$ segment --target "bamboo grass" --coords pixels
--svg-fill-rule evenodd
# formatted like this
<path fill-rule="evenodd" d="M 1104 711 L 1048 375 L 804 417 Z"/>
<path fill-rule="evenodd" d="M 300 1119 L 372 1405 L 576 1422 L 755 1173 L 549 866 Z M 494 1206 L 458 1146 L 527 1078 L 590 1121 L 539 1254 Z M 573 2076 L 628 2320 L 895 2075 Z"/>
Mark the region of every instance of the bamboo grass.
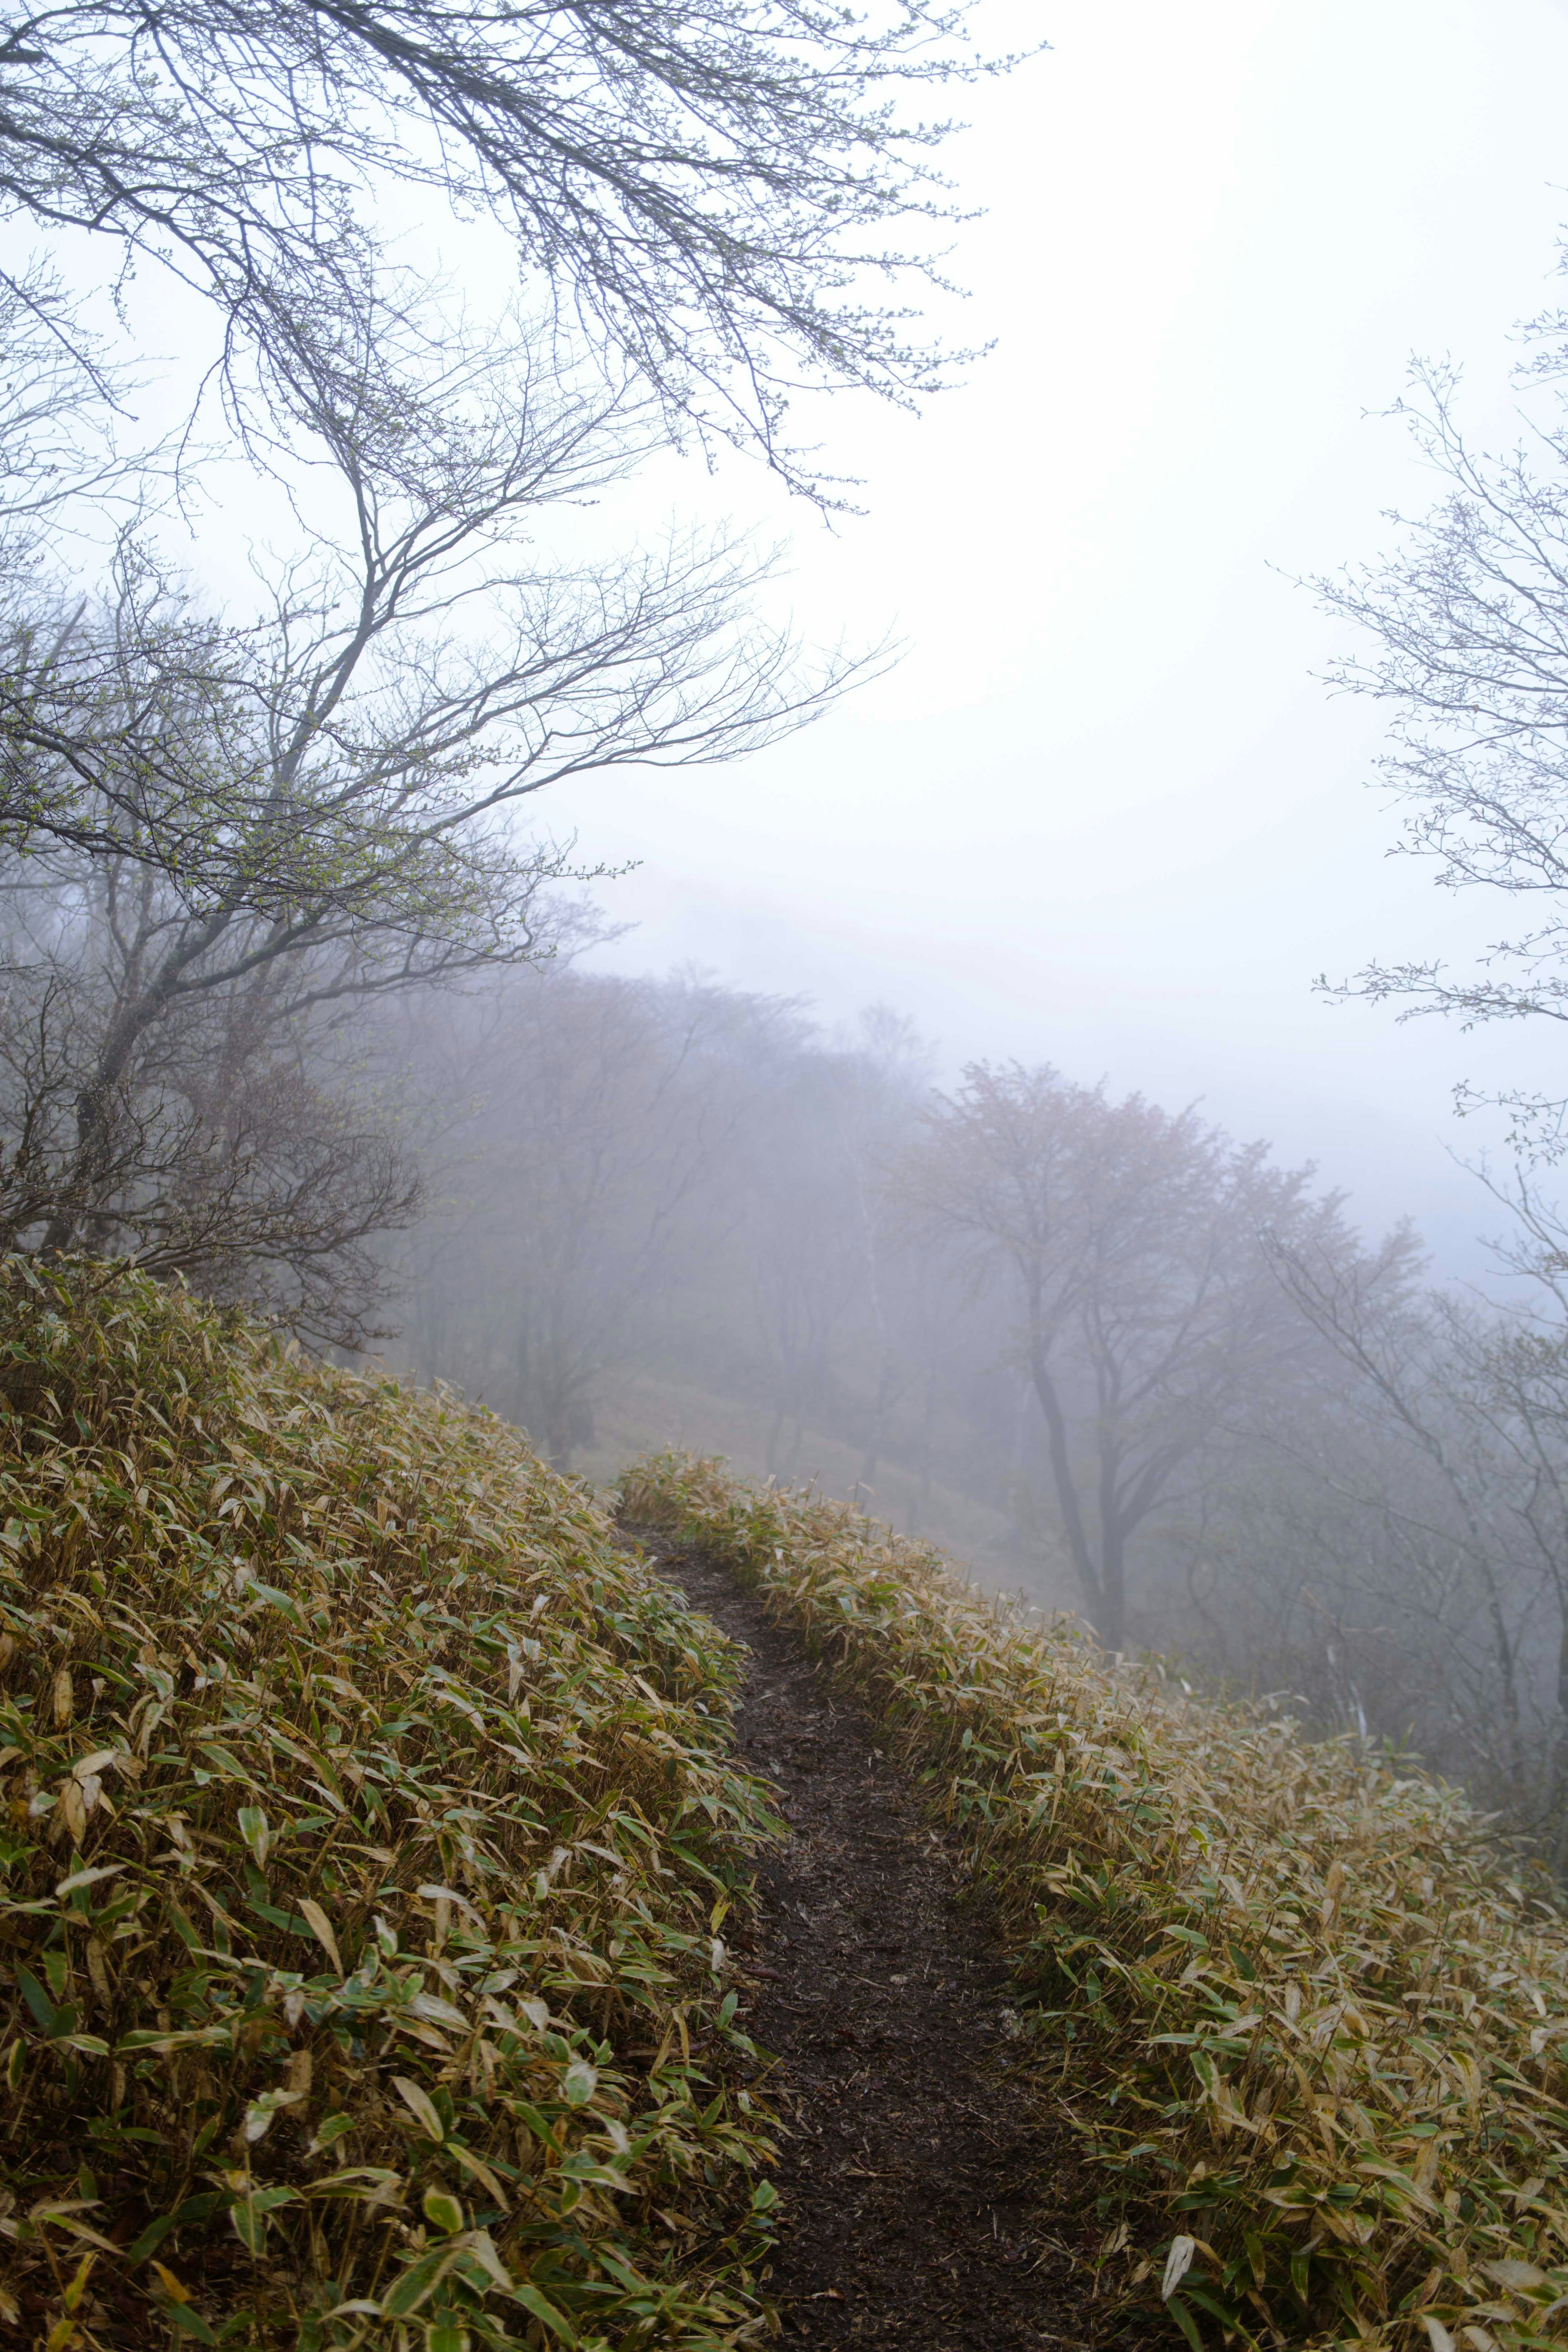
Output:
<path fill-rule="evenodd" d="M 1161 2337 L 1275 2347 L 1487 2351 L 1568 2342 L 1568 1927 L 1547 1885 L 1510 1866 L 1460 1793 L 1355 1739 L 1313 1741 L 1268 1706 L 1207 1704 L 1159 1667 L 1110 1663 L 1070 1620 L 1047 1624 L 976 1592 L 931 1551 L 820 1497 L 742 1488 L 719 1465 L 665 1454 L 623 1480 L 624 1517 L 664 1528 L 755 1585 L 894 1728 L 999 1901 L 1043 2073 L 1108 2182 L 1101 2280 Z"/>
<path fill-rule="evenodd" d="M 144 1279 L 75 1265 L 50 1274 L 0 1265 L 0 2313 L 53 2352 L 110 2341 L 324 2347 L 674 2347 L 701 2352 L 751 2341 L 765 2326 L 751 2282 L 773 2195 L 720 1929 L 771 1817 L 727 1752 L 737 1652 L 623 1549 L 582 1487 L 541 1467 L 518 1433 L 452 1402 L 291 1358 L 257 1324 L 213 1316 Z"/>

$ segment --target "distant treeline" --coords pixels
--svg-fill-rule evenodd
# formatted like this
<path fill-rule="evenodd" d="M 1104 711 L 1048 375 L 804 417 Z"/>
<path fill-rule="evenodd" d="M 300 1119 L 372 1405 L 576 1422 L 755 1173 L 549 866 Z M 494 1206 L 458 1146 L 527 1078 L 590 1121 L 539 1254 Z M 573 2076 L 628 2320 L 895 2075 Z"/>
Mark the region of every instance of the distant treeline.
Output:
<path fill-rule="evenodd" d="M 401 1361 L 485 1400 L 567 1466 L 594 1449 L 596 1413 L 631 1374 L 746 1405 L 769 1472 L 795 1477 L 831 1443 L 874 1496 L 894 1471 L 910 1524 L 936 1491 L 999 1514 L 998 1567 L 1090 1617 L 1109 1646 L 1158 1644 L 1246 1687 L 1293 1692 L 1320 1724 L 1402 1740 L 1562 1846 L 1568 1754 L 1568 1351 L 1555 1335 L 1560 1240 L 1530 1195 L 1514 1199 L 1517 1262 L 1543 1313 L 1503 1316 L 1432 1286 L 1408 1229 L 1369 1246 L 1330 1195 L 1196 1118 L 1039 1069 L 979 1065 L 942 1093 L 910 1024 L 878 1008 L 849 1035 L 827 1035 L 797 1007 L 686 977 L 637 981 L 562 964 L 508 974 L 466 997 L 404 997 L 372 1050 L 421 1174 L 425 1206 L 391 1251 Z"/>

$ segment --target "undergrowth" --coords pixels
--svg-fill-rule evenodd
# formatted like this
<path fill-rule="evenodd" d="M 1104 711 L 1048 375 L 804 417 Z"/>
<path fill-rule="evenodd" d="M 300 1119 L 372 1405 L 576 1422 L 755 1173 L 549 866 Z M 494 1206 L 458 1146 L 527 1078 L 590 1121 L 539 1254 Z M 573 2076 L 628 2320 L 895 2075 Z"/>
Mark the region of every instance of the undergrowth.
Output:
<path fill-rule="evenodd" d="M 625 1517 L 663 1528 L 751 1582 L 892 1727 L 991 1883 L 1031 2005 L 1040 2070 L 1114 2188 L 1101 2255 L 1105 2285 L 1155 2326 L 1161 2311 L 1191 2342 L 1488 2352 L 1568 2341 L 1568 1926 L 1546 1891 L 1500 1857 L 1461 1794 L 1352 1740 L 1312 1741 L 1268 1709 L 1199 1702 L 1154 1666 L 1115 1670 L 1078 1629 L 1027 1618 L 963 1583 L 932 1552 L 816 1496 L 742 1489 L 718 1465 L 669 1454 L 640 1465 L 622 1482 Z"/>
<path fill-rule="evenodd" d="M 258 1325 L 212 1316 L 147 1281 L 77 1265 L 50 1276 L 0 1265 L 0 2319 L 48 2349 L 187 2342 L 285 2347 L 714 2347 L 749 2341 L 764 2325 L 750 2286 L 772 2197 L 720 1931 L 770 1817 L 727 1751 L 737 1653 L 620 1548 L 582 1489 L 542 1467 L 517 1433 L 442 1399 L 292 1359 Z"/>

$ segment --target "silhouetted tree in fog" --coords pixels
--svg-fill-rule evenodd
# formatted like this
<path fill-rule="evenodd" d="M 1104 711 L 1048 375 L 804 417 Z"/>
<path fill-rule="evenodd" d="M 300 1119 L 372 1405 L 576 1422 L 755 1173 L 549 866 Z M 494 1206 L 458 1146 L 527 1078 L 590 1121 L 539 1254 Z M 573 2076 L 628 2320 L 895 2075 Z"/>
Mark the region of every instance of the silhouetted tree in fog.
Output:
<path fill-rule="evenodd" d="M 581 504 L 689 430 L 760 447 L 794 487 L 826 498 L 830 477 L 780 436 L 791 389 L 855 385 L 905 401 L 935 385 L 942 362 L 864 277 L 935 278 L 931 260 L 896 250 L 896 227 L 947 215 L 931 159 L 949 126 L 897 120 L 896 97 L 989 70 L 965 41 L 966 6 L 903 0 L 864 18 L 784 0 L 468 10 L 428 0 L 324 8 L 282 0 L 177 0 L 159 10 L 88 0 L 65 11 L 26 10 L 0 30 L 0 205 L 17 258 L 0 273 L 0 320 L 14 363 L 0 392 L 0 878 L 12 961 L 0 1023 L 0 1220 L 13 1246 L 127 1251 L 228 1294 L 247 1277 L 345 1339 L 360 1322 L 368 1237 L 412 1213 L 418 1185 L 347 1041 L 353 1006 L 530 957 L 539 944 L 540 890 L 563 861 L 521 838 L 509 813 L 544 785 L 608 767 L 734 757 L 810 717 L 854 672 L 830 661 L 807 679 L 748 605 L 765 567 L 721 537 L 679 536 L 599 565 L 552 559 L 539 536 L 545 511 Z M 217 457 L 263 480 L 281 544 L 262 557 L 258 610 L 220 612 L 170 565 L 162 521 L 201 515 Z M 115 451 L 137 365 L 135 266 L 154 260 L 201 299 L 179 315 L 195 404 L 167 448 Z M 479 221 L 501 234 L 519 289 L 476 322 L 383 231 L 388 194 L 416 188 L 435 202 L 437 232 Z"/>
<path fill-rule="evenodd" d="M 48 635 L 25 583 L 9 613 L 0 742 L 15 804 L 49 812 L 5 875 L 13 944 L 0 1116 L 0 1210 L 14 1247 L 131 1249 L 162 1267 L 230 1281 L 247 1251 L 278 1260 L 313 1117 L 322 1143 L 364 1123 L 295 1089 L 294 1158 L 258 1150 L 251 1105 L 285 1100 L 284 1073 L 354 1000 L 441 984 L 536 953 L 539 892 L 564 861 L 510 829 L 508 811 L 549 784 L 588 771 L 731 757 L 803 722 L 836 691 L 842 674 L 801 675 L 787 643 L 745 617 L 755 563 L 723 541 L 688 541 L 600 567 L 557 562 L 528 541 L 549 510 L 616 478 L 644 444 L 635 411 L 541 367 L 521 383 L 460 344 L 430 342 L 419 399 L 409 393 L 413 356 L 387 390 L 395 320 L 382 341 L 301 348 L 287 395 L 316 464 L 307 556 L 276 563 L 262 614 L 247 626 L 205 614 L 136 535 L 121 541 L 111 602 L 68 610 Z M 346 1248 L 412 1194 L 369 1145 L 332 1162 Z M 325 1227 L 313 1213 L 300 1258 L 325 1265 Z M 368 1190 L 353 1198 L 350 1161 L 365 1171 Z"/>
<path fill-rule="evenodd" d="M 1533 1313 L 1527 1298 L 1504 1314 L 1424 1286 L 1414 1238 L 1402 1229 L 1377 1253 L 1328 1252 L 1302 1244 L 1278 1248 L 1279 1276 L 1303 1315 L 1350 1373 L 1359 1437 L 1314 1466 L 1379 1532 L 1360 1572 L 1359 1638 L 1343 1643 L 1384 1711 L 1389 1685 L 1403 1678 L 1412 1685 L 1408 1719 L 1425 1746 L 1507 1811 L 1511 1821 L 1549 1836 L 1559 1868 L 1568 1866 L 1568 1352 L 1557 1299 Z M 1562 1281 L 1561 1233 L 1527 1184 L 1517 1191 L 1513 1266 L 1552 1294 Z M 1304 1433 L 1298 1429 L 1279 1441 L 1294 1449 Z"/>
<path fill-rule="evenodd" d="M 430 1213 L 398 1254 L 413 1359 L 423 1377 L 451 1380 L 522 1423 L 552 1460 L 565 1464 L 593 1442 L 604 1375 L 658 1346 L 659 1318 L 676 1286 L 698 1287 L 726 1217 L 724 1168 L 747 1097 L 725 1082 L 724 1060 L 713 1049 L 729 1008 L 700 985 L 661 987 L 562 971 L 515 974 L 457 1007 L 437 1000 L 411 1006 L 398 1028 L 397 1058 L 411 1063 L 426 1092 L 458 1097 L 463 1112 L 445 1129 L 432 1166 Z"/>
<path fill-rule="evenodd" d="M 1002 1278 L 1016 1318 L 1016 1344 L 1044 1419 L 1054 1496 L 1087 1612 L 1108 1645 L 1121 1648 L 1126 1637 L 1129 1542 L 1193 1472 L 1195 1459 L 1285 1365 L 1300 1341 L 1298 1321 L 1273 1278 L 1259 1243 L 1265 1228 L 1293 1230 L 1338 1221 L 1335 1204 L 1309 1199 L 1306 1174 L 1268 1169 L 1263 1147 L 1238 1147 L 1187 1113 L 1172 1115 L 1135 1096 L 1115 1104 L 1103 1090 L 1068 1084 L 1054 1069 L 970 1065 L 957 1097 L 940 1099 L 899 1171 L 898 1188 L 917 1220 L 948 1238 L 979 1281 Z"/>

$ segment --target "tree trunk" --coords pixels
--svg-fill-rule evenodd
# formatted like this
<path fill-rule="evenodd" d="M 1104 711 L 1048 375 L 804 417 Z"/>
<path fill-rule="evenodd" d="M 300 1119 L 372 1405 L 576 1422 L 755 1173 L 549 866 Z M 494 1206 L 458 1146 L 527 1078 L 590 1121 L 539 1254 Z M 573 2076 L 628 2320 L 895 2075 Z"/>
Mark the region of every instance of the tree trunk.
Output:
<path fill-rule="evenodd" d="M 1047 1424 L 1053 1482 L 1071 1554 L 1083 1593 L 1087 1615 L 1103 1642 L 1112 1642 L 1105 1620 L 1106 1597 L 1100 1573 L 1089 1542 L 1080 1502 L 1071 1469 L 1065 1414 L 1041 1345 L 1037 1341 L 1031 1347 L 1030 1371 Z"/>
<path fill-rule="evenodd" d="M 1101 1531 L 1103 1559 L 1101 1614 L 1096 1628 L 1107 1648 L 1117 1654 L 1126 1646 L 1126 1530 L 1113 1518 L 1110 1526 Z"/>

